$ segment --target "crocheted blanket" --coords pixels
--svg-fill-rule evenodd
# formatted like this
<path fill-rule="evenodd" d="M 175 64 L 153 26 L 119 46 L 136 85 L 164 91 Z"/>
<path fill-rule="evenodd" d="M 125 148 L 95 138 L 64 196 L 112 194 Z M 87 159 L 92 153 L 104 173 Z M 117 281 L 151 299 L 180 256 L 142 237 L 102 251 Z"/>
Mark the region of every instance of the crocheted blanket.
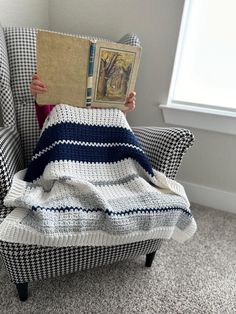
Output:
<path fill-rule="evenodd" d="M 28 168 L 17 173 L 14 177 L 12 186 L 4 200 L 5 206 L 16 207 L 5 219 L 0 226 L 0 239 L 6 241 L 47 246 L 79 246 L 90 245 L 97 246 L 122 244 L 156 238 L 168 239 L 172 238 L 180 242 L 187 240 L 196 232 L 196 224 L 189 208 L 189 203 L 183 187 L 175 181 L 169 179 L 163 174 L 152 168 L 151 164 L 141 148 L 124 115 L 119 109 L 83 109 L 65 105 L 57 105 L 51 112 L 44 124 L 41 135 Z"/>

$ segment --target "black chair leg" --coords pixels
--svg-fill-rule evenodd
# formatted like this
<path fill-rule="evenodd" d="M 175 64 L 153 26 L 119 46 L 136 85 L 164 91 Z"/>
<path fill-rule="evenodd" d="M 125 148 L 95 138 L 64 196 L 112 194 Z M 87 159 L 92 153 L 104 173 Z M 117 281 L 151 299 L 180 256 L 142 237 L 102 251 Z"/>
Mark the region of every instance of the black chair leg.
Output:
<path fill-rule="evenodd" d="M 18 292 L 19 298 L 22 301 L 26 301 L 28 297 L 28 284 L 27 282 L 25 283 L 16 283 L 16 287 Z"/>
<path fill-rule="evenodd" d="M 146 255 L 146 262 L 145 266 L 147 267 L 151 267 L 153 261 L 156 253 L 156 251 L 151 253 L 150 253 Z"/>

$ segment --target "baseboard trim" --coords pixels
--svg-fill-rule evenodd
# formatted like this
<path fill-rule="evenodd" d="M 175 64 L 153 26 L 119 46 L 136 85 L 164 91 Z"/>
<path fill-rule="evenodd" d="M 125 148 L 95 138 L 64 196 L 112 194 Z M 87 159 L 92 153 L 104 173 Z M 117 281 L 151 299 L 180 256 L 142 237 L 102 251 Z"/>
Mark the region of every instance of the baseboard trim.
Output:
<path fill-rule="evenodd" d="M 236 193 L 229 192 L 196 184 L 188 182 L 183 181 L 179 181 L 184 187 L 187 195 L 190 201 L 191 202 L 221 210 L 228 212 L 230 212 L 236 214 Z"/>

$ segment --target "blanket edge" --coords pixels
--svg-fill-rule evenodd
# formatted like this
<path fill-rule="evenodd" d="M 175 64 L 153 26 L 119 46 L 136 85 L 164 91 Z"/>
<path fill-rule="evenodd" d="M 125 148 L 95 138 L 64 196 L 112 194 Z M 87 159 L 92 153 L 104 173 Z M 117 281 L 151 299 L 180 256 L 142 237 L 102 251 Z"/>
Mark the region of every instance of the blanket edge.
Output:
<path fill-rule="evenodd" d="M 84 232 L 79 234 L 77 233 L 51 235 L 49 234 L 46 235 L 36 231 L 32 228 L 21 224 L 21 220 L 28 214 L 29 210 L 22 208 L 16 208 L 8 215 L 0 225 L 0 240 L 9 242 L 26 244 L 31 245 L 38 245 L 46 247 L 57 247 L 80 246 L 108 246 L 119 245 L 136 242 L 154 239 L 168 239 L 172 238 L 178 242 L 182 243 L 192 237 L 195 232 L 197 227 L 194 218 L 189 226 L 187 231 L 179 230 L 177 226 L 165 227 L 161 227 L 147 231 L 138 231 L 123 235 L 115 235 L 109 234 L 103 231 Z"/>

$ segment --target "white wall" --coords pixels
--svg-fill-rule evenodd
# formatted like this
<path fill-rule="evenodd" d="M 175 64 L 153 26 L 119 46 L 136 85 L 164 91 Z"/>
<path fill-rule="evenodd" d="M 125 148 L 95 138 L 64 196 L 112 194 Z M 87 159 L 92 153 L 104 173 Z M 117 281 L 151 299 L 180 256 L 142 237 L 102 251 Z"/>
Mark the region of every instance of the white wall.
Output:
<path fill-rule="evenodd" d="M 49 23 L 48 18 L 48 0 L 0 0 L 0 23 L 4 26 L 25 26 L 32 27 L 47 28 Z"/>

